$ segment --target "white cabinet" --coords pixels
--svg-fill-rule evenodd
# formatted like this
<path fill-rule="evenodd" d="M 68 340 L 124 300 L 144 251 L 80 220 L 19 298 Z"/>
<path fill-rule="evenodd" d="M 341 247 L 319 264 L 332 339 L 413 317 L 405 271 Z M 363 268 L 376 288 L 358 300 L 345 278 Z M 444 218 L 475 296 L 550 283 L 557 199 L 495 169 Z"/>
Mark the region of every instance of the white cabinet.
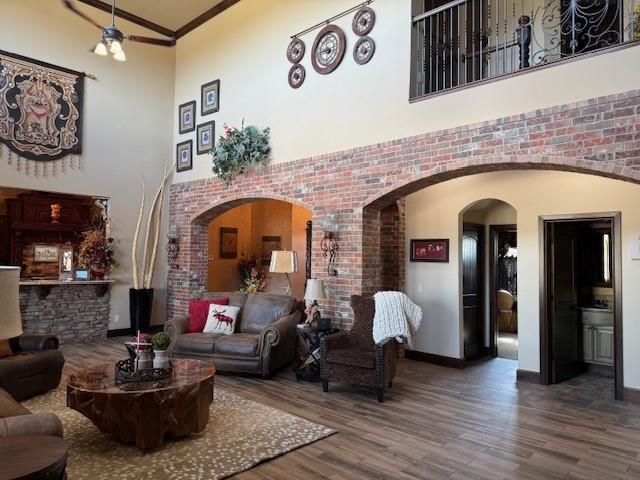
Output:
<path fill-rule="evenodd" d="M 613 365 L 614 361 L 614 334 L 613 327 L 598 326 L 593 328 L 593 362 L 602 364 Z"/>
<path fill-rule="evenodd" d="M 588 363 L 593 362 L 593 348 L 594 340 L 593 327 L 589 325 L 583 325 L 583 347 L 584 361 Z"/>

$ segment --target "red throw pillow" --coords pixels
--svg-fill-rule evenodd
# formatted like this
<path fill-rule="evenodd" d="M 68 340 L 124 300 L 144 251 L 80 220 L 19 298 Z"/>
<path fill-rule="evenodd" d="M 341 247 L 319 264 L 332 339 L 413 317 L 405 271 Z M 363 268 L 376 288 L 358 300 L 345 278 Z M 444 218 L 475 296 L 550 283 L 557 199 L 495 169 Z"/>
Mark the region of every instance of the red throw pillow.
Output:
<path fill-rule="evenodd" d="M 211 304 L 224 305 L 229 305 L 229 298 L 217 298 L 219 299 L 203 300 L 190 300 L 188 308 L 189 312 L 188 333 L 199 333 L 203 332 L 209 313 L 209 307 Z"/>

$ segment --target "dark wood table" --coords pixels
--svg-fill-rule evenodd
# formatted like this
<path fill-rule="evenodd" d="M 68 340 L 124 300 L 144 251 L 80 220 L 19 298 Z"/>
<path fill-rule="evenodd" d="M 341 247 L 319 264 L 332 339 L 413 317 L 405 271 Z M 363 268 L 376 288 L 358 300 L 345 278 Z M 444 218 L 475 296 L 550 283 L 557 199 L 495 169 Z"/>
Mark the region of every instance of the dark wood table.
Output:
<path fill-rule="evenodd" d="M 300 362 L 294 369 L 297 382 L 301 379 L 309 381 L 320 381 L 320 341 L 322 337 L 340 332 L 340 330 L 335 328 L 323 329 L 319 329 L 307 324 L 300 324 L 296 330 L 297 335 L 299 339 L 306 347 L 306 352 Z"/>
<path fill-rule="evenodd" d="M 66 478 L 65 472 L 68 448 L 63 440 L 57 436 L 35 435 L 27 435 L 23 436 L 11 436 L 0 438 L 0 479 L 23 479 L 36 480 L 40 479 L 61 480 Z"/>
<path fill-rule="evenodd" d="M 209 407 L 213 400 L 215 366 L 209 363 L 193 359 L 174 359 L 172 373 L 169 378 L 158 381 L 119 384 L 115 379 L 115 364 L 103 365 L 82 371 L 70 376 L 67 387 L 67 405 L 81 413 L 92 421 L 102 432 L 110 434 L 119 441 L 136 444 L 140 449 L 154 449 L 161 445 L 166 437 L 177 437 L 203 431 L 209 419 Z"/>

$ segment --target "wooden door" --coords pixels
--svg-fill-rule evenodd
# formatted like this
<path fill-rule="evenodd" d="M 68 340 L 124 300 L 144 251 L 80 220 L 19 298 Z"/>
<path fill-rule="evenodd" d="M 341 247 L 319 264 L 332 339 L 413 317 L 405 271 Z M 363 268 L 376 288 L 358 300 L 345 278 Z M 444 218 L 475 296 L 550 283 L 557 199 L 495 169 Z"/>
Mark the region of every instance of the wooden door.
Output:
<path fill-rule="evenodd" d="M 484 323 L 484 312 L 482 300 L 483 290 L 482 286 L 483 272 L 483 226 L 479 225 L 465 224 L 463 230 L 462 249 L 463 291 L 462 296 L 463 308 L 464 354 L 465 361 L 480 357 L 483 353 L 485 332 Z"/>
<path fill-rule="evenodd" d="M 585 368 L 583 353 L 582 327 L 577 306 L 576 275 L 576 225 L 571 223 L 558 222 L 551 225 L 550 231 L 551 237 L 551 280 L 549 318 L 550 322 L 551 370 L 551 383 L 557 383 L 572 378 L 584 372 Z"/>

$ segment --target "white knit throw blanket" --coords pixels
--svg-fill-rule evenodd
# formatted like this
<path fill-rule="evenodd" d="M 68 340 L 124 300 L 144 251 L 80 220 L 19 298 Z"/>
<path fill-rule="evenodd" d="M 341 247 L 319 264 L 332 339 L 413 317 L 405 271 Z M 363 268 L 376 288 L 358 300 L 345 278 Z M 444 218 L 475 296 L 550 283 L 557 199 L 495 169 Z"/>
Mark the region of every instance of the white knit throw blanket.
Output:
<path fill-rule="evenodd" d="M 395 338 L 398 342 L 402 343 L 406 342 L 408 348 L 413 350 L 413 341 L 417 331 L 421 324 L 422 320 L 422 311 L 420 307 L 413 302 L 403 292 L 389 291 L 379 292 L 374 295 L 375 305 L 375 314 L 373 324 L 373 338 L 375 343 L 378 344 L 389 338 Z"/>

